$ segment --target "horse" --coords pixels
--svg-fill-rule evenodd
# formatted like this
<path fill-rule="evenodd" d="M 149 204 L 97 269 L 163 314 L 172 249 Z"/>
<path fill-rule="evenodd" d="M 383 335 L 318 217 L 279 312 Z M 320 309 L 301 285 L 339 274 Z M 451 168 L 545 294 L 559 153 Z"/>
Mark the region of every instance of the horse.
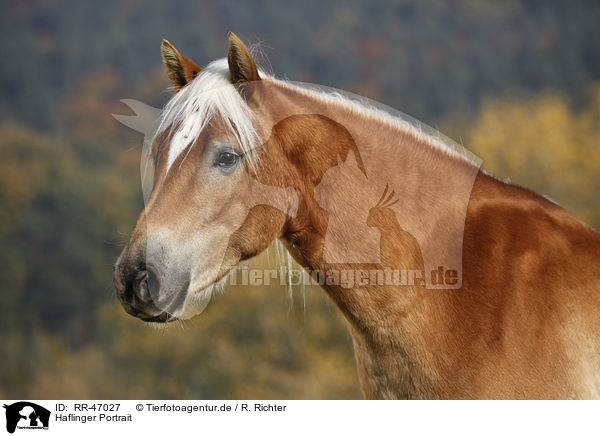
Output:
<path fill-rule="evenodd" d="M 556 203 L 528 189 L 504 182 L 482 170 L 476 158 L 456 149 L 450 141 L 374 104 L 339 92 L 278 79 L 258 68 L 249 49 L 230 31 L 227 56 L 202 68 L 164 39 L 160 51 L 175 94 L 164 108 L 144 166 L 151 168 L 148 197 L 128 243 L 113 268 L 118 299 L 129 314 L 148 322 L 169 322 L 198 314 L 241 261 L 254 257 L 278 240 L 309 274 L 325 278 L 318 283 L 343 314 L 352 337 L 362 396 L 367 399 L 563 399 L 600 398 L 600 233 L 575 218 Z M 339 283 L 339 273 L 353 274 L 352 285 Z"/>

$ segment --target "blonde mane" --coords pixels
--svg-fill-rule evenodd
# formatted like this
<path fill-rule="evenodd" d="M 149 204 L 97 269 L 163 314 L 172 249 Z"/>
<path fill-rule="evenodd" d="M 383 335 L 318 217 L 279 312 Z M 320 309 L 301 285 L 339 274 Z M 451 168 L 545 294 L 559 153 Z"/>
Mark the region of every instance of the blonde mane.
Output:
<path fill-rule="evenodd" d="M 258 120 L 242 96 L 231 82 L 227 59 L 223 58 L 213 61 L 188 84 L 175 94 L 162 111 L 156 136 L 168 129 L 173 129 L 171 142 L 168 153 L 167 172 L 178 157 L 196 141 L 211 119 L 218 119 L 231 133 L 243 152 L 247 153 L 260 145 L 260 138 L 256 124 Z M 262 78 L 312 98 L 319 102 L 337 106 L 370 121 L 385 124 L 410 135 L 416 140 L 441 151 L 447 155 L 477 165 L 478 159 L 461 146 L 428 126 L 404 114 L 356 95 L 320 86 L 277 79 L 260 70 L 260 74 Z"/>

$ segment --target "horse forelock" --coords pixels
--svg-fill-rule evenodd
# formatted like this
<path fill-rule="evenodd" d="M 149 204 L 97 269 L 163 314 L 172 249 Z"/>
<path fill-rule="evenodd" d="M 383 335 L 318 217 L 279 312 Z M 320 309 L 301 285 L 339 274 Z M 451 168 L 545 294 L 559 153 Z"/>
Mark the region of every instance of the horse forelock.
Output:
<path fill-rule="evenodd" d="M 155 141 L 166 132 L 170 133 L 164 137 L 170 137 L 166 169 L 167 173 L 172 165 L 182 153 L 197 140 L 204 129 L 215 119 L 225 128 L 244 153 L 250 152 L 259 143 L 259 137 L 255 124 L 255 116 L 242 96 L 230 80 L 228 65 L 226 59 L 220 59 L 212 62 L 189 83 L 173 96 L 161 113 L 159 126 L 154 138 Z"/>

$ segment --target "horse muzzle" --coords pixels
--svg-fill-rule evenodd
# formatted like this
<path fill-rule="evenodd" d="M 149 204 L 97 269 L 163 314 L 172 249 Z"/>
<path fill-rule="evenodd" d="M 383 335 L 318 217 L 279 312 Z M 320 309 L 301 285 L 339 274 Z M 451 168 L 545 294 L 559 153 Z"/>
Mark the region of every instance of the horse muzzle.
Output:
<path fill-rule="evenodd" d="M 131 256 L 126 250 L 120 256 L 113 269 L 113 279 L 119 300 L 127 313 L 146 322 L 171 322 L 178 318 L 176 314 L 183 309 L 189 281 L 185 279 L 184 275 L 166 271 L 166 268 L 156 264 L 143 261 L 144 256 Z"/>

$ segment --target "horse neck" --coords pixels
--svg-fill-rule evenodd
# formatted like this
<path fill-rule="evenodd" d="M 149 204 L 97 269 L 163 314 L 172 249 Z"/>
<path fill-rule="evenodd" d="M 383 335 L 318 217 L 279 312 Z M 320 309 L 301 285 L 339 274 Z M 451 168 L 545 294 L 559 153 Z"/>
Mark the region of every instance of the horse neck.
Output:
<path fill-rule="evenodd" d="M 257 107 L 267 124 L 268 139 L 262 168 L 273 177 L 267 183 L 293 188 L 298 196 L 297 215 L 288 218 L 279 237 L 293 257 L 310 272 L 321 272 L 321 278 L 329 273 L 352 273 L 355 280 L 362 271 L 421 270 L 455 262 L 451 266 L 462 272 L 462 236 L 468 202 L 478 167 L 463 159 L 433 145 L 424 138 L 389 122 L 384 122 L 368 112 L 353 110 L 321 100 L 291 88 L 276 84 L 266 87 L 259 93 L 265 101 Z M 441 298 L 427 298 L 421 283 L 382 284 L 370 282 L 365 285 L 349 282 L 328 283 L 326 279 L 322 286 L 347 319 L 353 337 L 361 374 L 387 372 L 383 367 L 395 368 L 394 383 L 398 383 L 397 391 L 412 397 L 422 395 L 424 390 L 439 390 L 440 381 L 435 381 L 424 363 L 437 359 L 431 354 L 446 347 L 446 335 L 437 331 L 435 323 L 448 315 L 444 307 L 448 292 L 440 292 Z M 364 224 L 387 185 L 399 202 L 390 208 L 394 213 L 371 222 L 372 228 Z M 326 261 L 325 255 L 342 253 L 358 257 L 370 248 L 380 255 L 376 262 Z M 380 387 L 361 381 L 366 396 L 386 397 L 386 393 L 376 392 Z M 367 176 L 360 169 L 361 161 Z"/>
<path fill-rule="evenodd" d="M 478 168 L 465 160 L 433 146 L 415 133 L 377 119 L 371 113 L 320 100 L 299 90 L 274 82 L 263 89 L 261 94 L 267 104 L 261 105 L 262 116 L 270 121 L 269 146 L 271 159 L 288 159 L 287 171 L 290 175 L 286 185 L 294 187 L 299 197 L 298 214 L 286 222 L 280 237 L 294 258 L 309 271 L 317 271 L 398 268 L 419 266 L 433 251 L 449 258 L 456 257 L 457 246 L 462 246 L 462 228 L 471 187 Z M 412 292 L 365 292 L 366 287 L 353 286 L 349 289 L 325 284 L 324 288 L 351 321 L 366 328 L 375 328 L 389 310 L 403 310 L 412 304 L 409 297 Z M 385 219 L 368 229 L 364 223 L 365 215 L 360 213 L 375 206 L 387 183 L 400 201 L 394 208 L 396 219 Z M 375 244 L 380 256 L 379 261 L 361 265 L 353 262 L 332 263 L 324 261 L 324 251 L 327 244 L 330 250 L 360 256 L 368 240 Z M 344 188 L 341 197 L 330 199 L 320 191 L 330 182 L 329 171 L 337 171 L 332 189 L 326 191 L 335 197 L 336 186 Z M 342 235 L 336 235 L 336 226 L 364 231 L 350 240 Z M 359 160 L 365 164 L 367 176 L 361 175 Z M 263 166 L 270 169 L 278 166 L 276 161 Z M 353 152 L 354 147 L 359 150 L 358 155 Z"/>

